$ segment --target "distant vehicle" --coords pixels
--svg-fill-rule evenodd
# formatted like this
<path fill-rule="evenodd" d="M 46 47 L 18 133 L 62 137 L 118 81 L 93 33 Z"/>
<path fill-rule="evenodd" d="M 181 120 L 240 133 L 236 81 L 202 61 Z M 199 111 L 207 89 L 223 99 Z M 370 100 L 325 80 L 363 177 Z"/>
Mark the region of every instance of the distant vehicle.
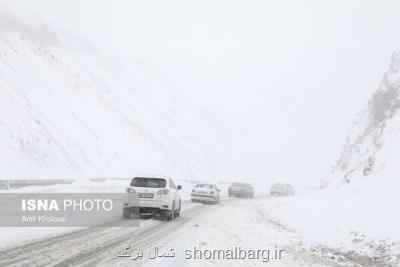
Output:
<path fill-rule="evenodd" d="M 273 196 L 293 196 L 295 193 L 294 189 L 291 185 L 283 183 L 276 183 L 271 186 L 270 193 Z"/>
<path fill-rule="evenodd" d="M 221 190 L 215 185 L 217 184 L 205 183 L 197 183 L 193 189 L 192 190 L 191 197 L 191 201 L 194 202 L 200 202 L 211 203 L 216 204 L 220 202 L 220 192 Z"/>
<path fill-rule="evenodd" d="M 228 195 L 231 196 L 236 196 L 240 197 L 253 198 L 254 196 L 254 191 L 253 187 L 249 184 L 245 183 L 233 183 L 228 189 Z"/>
<path fill-rule="evenodd" d="M 176 186 L 172 179 L 168 177 L 161 176 L 157 177 L 137 177 L 133 178 L 129 186 L 126 190 L 127 194 L 136 194 L 138 201 L 132 207 L 130 203 L 124 203 L 123 213 L 123 217 L 130 218 L 132 213 L 139 212 L 139 215 L 159 215 L 162 219 L 172 220 L 176 217 L 180 217 L 181 205 L 181 198 L 178 192 L 181 188 L 180 184 Z"/>

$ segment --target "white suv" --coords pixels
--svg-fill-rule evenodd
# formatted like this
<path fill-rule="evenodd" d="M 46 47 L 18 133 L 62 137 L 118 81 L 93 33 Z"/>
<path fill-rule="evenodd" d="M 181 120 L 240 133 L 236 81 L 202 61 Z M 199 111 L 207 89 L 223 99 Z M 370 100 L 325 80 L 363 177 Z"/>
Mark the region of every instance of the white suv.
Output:
<path fill-rule="evenodd" d="M 134 204 L 130 203 L 124 203 L 123 214 L 124 218 L 130 218 L 131 214 L 139 212 L 139 215 L 159 215 L 165 219 L 170 220 L 180 216 L 181 204 L 181 198 L 178 192 L 181 188 L 181 185 L 176 186 L 171 178 L 162 176 L 150 177 L 137 177 L 133 178 L 127 190 L 128 197 L 133 196 L 131 199 L 135 199 Z"/>

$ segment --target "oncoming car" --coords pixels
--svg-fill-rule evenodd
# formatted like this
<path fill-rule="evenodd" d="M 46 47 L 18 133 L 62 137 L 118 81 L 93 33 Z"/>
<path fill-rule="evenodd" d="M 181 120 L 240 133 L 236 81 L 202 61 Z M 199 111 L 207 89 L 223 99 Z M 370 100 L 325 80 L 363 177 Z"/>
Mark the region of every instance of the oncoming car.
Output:
<path fill-rule="evenodd" d="M 228 195 L 231 196 L 236 196 L 240 197 L 253 198 L 254 196 L 254 191 L 253 187 L 249 184 L 245 183 L 233 183 L 228 189 Z"/>
<path fill-rule="evenodd" d="M 273 196 L 293 196 L 295 192 L 294 193 L 294 189 L 291 185 L 283 183 L 276 183 L 271 186 L 270 193 Z"/>
<path fill-rule="evenodd" d="M 181 198 L 178 192 L 181 188 L 180 184 L 176 186 L 172 179 L 168 177 L 161 176 L 157 177 L 137 177 L 133 178 L 129 186 L 126 190 L 127 194 L 131 194 L 137 198 L 134 204 L 130 203 L 124 203 L 123 214 L 123 218 L 130 218 L 132 213 L 139 213 L 139 215 L 158 215 L 165 219 L 170 220 L 180 216 L 181 206 Z"/>
<path fill-rule="evenodd" d="M 191 197 L 191 201 L 194 202 L 203 202 L 216 204 L 220 202 L 220 191 L 215 184 L 207 183 L 199 183 L 195 185 L 195 186 L 192 190 Z"/>

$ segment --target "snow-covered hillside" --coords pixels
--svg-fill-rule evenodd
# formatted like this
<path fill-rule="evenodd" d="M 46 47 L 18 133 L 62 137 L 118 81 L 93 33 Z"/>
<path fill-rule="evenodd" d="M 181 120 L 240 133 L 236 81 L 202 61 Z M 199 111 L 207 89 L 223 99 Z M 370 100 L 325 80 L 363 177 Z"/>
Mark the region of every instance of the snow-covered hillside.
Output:
<path fill-rule="evenodd" d="M 300 244 L 308 246 L 307 250 L 315 251 L 321 255 L 328 253 L 333 258 L 343 258 L 360 262 L 362 266 L 400 266 L 400 238 L 398 206 L 400 181 L 398 177 L 398 169 L 400 165 L 400 116 L 399 112 L 400 66 L 400 50 L 393 53 L 389 69 L 385 74 L 382 82 L 378 89 L 369 100 L 368 107 L 357 115 L 356 119 L 348 134 L 341 157 L 334 166 L 332 172 L 322 183 L 324 189 L 318 191 L 314 194 L 279 200 L 268 208 L 268 213 L 281 224 L 294 230 L 296 234 L 300 233 L 304 238 Z"/>
<path fill-rule="evenodd" d="M 335 187 L 345 183 L 358 183 L 363 180 L 371 181 L 384 181 L 387 187 L 392 187 L 395 183 L 400 184 L 397 176 L 400 163 L 400 113 L 398 112 L 400 108 L 400 100 L 399 96 L 400 84 L 400 49 L 393 53 L 389 69 L 385 74 L 382 82 L 379 88 L 370 99 L 368 105 L 367 109 L 358 114 L 353 126 L 350 130 L 340 158 L 333 169 L 333 174 L 328 179 L 324 181 L 324 186 L 330 185 Z"/>
<path fill-rule="evenodd" d="M 0 9 L 0 178 L 92 177 L 97 176 L 128 176 L 137 172 L 161 172 L 186 178 L 194 174 L 198 176 L 212 172 L 215 162 L 212 151 L 221 151 L 220 141 L 209 127 L 206 120 L 195 112 L 180 93 L 165 80 L 143 63 L 131 62 L 119 62 L 106 58 L 96 51 L 95 47 L 71 33 L 44 23 L 38 18 L 26 13 L 8 11 Z"/>

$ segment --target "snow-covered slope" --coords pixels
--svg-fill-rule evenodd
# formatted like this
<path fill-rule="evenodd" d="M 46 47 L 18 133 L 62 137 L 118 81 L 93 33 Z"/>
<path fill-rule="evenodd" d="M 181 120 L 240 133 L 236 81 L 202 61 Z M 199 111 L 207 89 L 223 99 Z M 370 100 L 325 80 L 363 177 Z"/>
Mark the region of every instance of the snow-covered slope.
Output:
<path fill-rule="evenodd" d="M 304 239 L 301 243 L 311 247 L 308 251 L 315 251 L 323 255 L 327 253 L 337 259 L 343 258 L 361 262 L 360 266 L 400 266 L 400 238 L 398 204 L 400 200 L 399 193 L 400 181 L 398 177 L 400 162 L 400 116 L 399 112 L 400 66 L 400 50 L 393 53 L 389 69 L 385 74 L 382 82 L 378 89 L 369 100 L 368 107 L 357 115 L 356 119 L 348 134 L 341 156 L 334 166 L 331 174 L 324 180 L 322 186 L 326 189 L 317 191 L 311 195 L 278 200 L 276 205 L 268 213 L 283 225 L 294 229 L 296 233 L 301 233 Z"/>
<path fill-rule="evenodd" d="M 359 183 L 364 180 L 377 182 L 381 181 L 385 183 L 387 187 L 393 187 L 395 184 L 400 185 L 397 175 L 400 164 L 400 101 L 399 97 L 400 83 L 400 50 L 393 53 L 389 69 L 384 75 L 383 80 L 379 88 L 370 99 L 368 105 L 367 109 L 359 113 L 352 127 L 349 132 L 340 158 L 333 168 L 333 173 L 329 178 L 324 181 L 324 186 L 330 185 L 335 187 L 345 183 Z"/>
<path fill-rule="evenodd" d="M 92 176 L 129 176 L 136 172 L 165 173 L 182 177 L 212 173 L 215 163 L 210 147 L 216 151 L 222 150 L 217 139 L 205 120 L 196 113 L 177 90 L 143 63 L 129 62 L 118 62 L 107 58 L 96 52 L 95 47 L 71 33 L 44 23 L 38 18 L 25 13 L 7 11 L 0 7 L 0 178 L 88 177 Z"/>

